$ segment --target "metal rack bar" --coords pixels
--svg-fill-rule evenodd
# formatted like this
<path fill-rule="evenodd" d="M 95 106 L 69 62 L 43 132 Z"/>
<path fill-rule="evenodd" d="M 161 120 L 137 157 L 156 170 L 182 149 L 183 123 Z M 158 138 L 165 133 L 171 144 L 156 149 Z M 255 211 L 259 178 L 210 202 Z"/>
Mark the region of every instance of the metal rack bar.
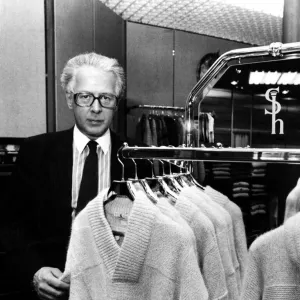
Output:
<path fill-rule="evenodd" d="M 144 109 L 153 109 L 158 110 L 156 109 L 167 110 L 174 110 L 185 111 L 185 108 L 183 107 L 166 106 L 152 105 L 133 105 L 135 106 L 128 107 L 128 111 L 130 111 L 130 110 L 139 108 Z"/>
<path fill-rule="evenodd" d="M 279 163 L 300 164 L 300 150 L 296 149 L 286 149 L 264 148 L 205 148 L 183 147 L 135 147 L 125 146 L 122 150 L 122 154 L 124 158 L 143 159 L 149 158 L 154 159 L 184 160 L 193 161 L 215 161 L 238 162 L 258 162 Z"/>

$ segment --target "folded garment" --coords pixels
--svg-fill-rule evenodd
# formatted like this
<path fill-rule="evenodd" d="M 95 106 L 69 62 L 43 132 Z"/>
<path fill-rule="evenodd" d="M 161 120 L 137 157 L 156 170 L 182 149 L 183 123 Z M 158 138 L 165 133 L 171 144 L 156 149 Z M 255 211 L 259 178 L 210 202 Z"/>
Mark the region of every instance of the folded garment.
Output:
<path fill-rule="evenodd" d="M 266 205 L 266 200 L 265 202 L 266 198 L 264 197 L 260 198 L 251 198 L 251 203 L 252 207 L 254 205 Z"/>
<path fill-rule="evenodd" d="M 266 173 L 257 174 L 253 173 L 251 173 L 251 176 L 254 177 L 265 177 L 266 175 Z"/>
<path fill-rule="evenodd" d="M 252 187 L 255 188 L 264 188 L 267 186 L 263 184 L 252 184 Z"/>
<path fill-rule="evenodd" d="M 264 204 L 256 204 L 251 206 L 251 210 L 262 209 L 260 208 L 265 209 L 266 207 L 266 205 Z"/>
<path fill-rule="evenodd" d="M 249 183 L 248 182 L 240 181 L 238 182 L 234 182 L 233 185 L 234 187 L 243 186 L 249 186 Z"/>
<path fill-rule="evenodd" d="M 241 187 L 235 187 L 233 188 L 233 192 L 249 192 L 249 188 L 244 186 L 239 186 Z"/>
<path fill-rule="evenodd" d="M 249 193 L 236 193 L 232 195 L 234 198 L 245 198 L 249 197 Z"/>
<path fill-rule="evenodd" d="M 226 179 L 231 180 L 231 177 L 229 176 L 222 175 L 218 175 L 214 177 L 214 180 L 222 179 Z"/>
<path fill-rule="evenodd" d="M 253 167 L 266 167 L 267 165 L 267 163 L 263 162 L 253 162 L 251 163 Z"/>
<path fill-rule="evenodd" d="M 212 171 L 226 171 L 230 172 L 231 169 L 228 167 L 214 167 L 213 166 Z"/>
<path fill-rule="evenodd" d="M 250 190 L 254 193 L 264 192 L 267 191 L 263 188 L 253 188 Z"/>
<path fill-rule="evenodd" d="M 249 213 L 253 216 L 259 214 L 266 214 L 266 211 L 262 209 L 259 209 L 261 210 L 257 210 Z"/>
<path fill-rule="evenodd" d="M 266 170 L 264 169 L 254 169 L 253 168 L 252 173 L 257 174 L 266 173 Z"/>
<path fill-rule="evenodd" d="M 216 175 L 226 175 L 230 176 L 230 172 L 226 171 L 213 171 L 213 174 Z"/>

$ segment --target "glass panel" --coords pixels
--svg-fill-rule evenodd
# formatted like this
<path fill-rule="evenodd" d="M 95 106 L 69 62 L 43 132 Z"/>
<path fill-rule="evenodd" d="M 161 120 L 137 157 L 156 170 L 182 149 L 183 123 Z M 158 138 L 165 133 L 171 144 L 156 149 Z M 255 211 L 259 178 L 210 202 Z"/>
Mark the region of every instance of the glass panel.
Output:
<path fill-rule="evenodd" d="M 253 148 L 300 148 L 300 142 L 300 83 L 299 58 L 294 58 L 230 66 L 221 78 L 203 99 L 198 108 L 198 114 L 195 118 L 199 125 L 198 143 L 207 146 L 216 146 L 219 141 L 225 147 L 242 147 L 249 146 Z M 282 224 L 284 217 L 286 199 L 290 191 L 295 187 L 300 174 L 300 165 L 266 163 L 256 167 L 255 163 L 227 163 L 220 162 L 204 162 L 206 176 L 203 184 L 211 186 L 223 193 L 242 208 L 249 245 L 260 234 Z M 203 122 L 203 115 L 214 115 L 214 142 L 206 138 L 208 125 Z"/>
<path fill-rule="evenodd" d="M 198 145 L 203 144 L 207 146 L 220 142 L 225 146 L 238 147 L 248 145 L 252 147 L 263 147 L 298 148 L 300 145 L 300 119 L 298 115 L 300 107 L 300 72 L 297 68 L 300 59 L 286 59 L 284 60 L 262 62 L 229 67 L 225 73 L 210 91 L 200 104 L 198 116 L 196 117 L 199 121 Z M 204 124 L 202 114 L 212 113 L 214 116 L 214 141 L 210 140 L 206 138 L 208 125 Z"/>

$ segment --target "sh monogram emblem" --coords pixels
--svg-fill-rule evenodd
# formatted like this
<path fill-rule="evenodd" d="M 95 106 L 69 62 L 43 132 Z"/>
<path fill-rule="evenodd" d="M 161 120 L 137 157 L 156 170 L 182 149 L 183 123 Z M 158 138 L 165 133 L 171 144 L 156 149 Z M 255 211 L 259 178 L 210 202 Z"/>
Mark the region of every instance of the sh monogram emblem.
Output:
<path fill-rule="evenodd" d="M 281 108 L 281 104 L 275 100 L 279 91 L 279 87 L 277 88 L 272 88 L 267 90 L 265 94 L 265 96 L 266 100 L 271 102 L 272 104 L 272 110 L 270 113 L 266 108 L 265 111 L 265 115 L 267 114 L 271 114 L 272 116 L 272 133 L 270 134 L 276 134 L 276 123 L 279 122 L 280 126 L 280 130 L 279 134 L 284 134 L 284 123 L 282 119 L 276 119 L 276 114 L 278 114 L 280 112 Z"/>

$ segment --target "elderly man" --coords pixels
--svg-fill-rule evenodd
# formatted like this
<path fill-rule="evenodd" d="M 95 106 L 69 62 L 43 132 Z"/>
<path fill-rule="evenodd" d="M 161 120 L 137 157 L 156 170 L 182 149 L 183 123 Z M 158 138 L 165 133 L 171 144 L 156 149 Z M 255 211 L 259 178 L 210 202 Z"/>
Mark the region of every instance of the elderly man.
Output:
<path fill-rule="evenodd" d="M 61 77 L 61 83 L 65 92 L 67 104 L 74 114 L 75 120 L 75 126 L 69 130 L 41 135 L 28 138 L 21 147 L 17 162 L 17 168 L 13 175 L 13 181 L 17 188 L 14 193 L 18 203 L 16 207 L 22 228 L 22 264 L 18 272 L 25 284 L 33 283 L 39 299 L 59 299 L 68 295 L 69 285 L 58 279 L 62 273 L 64 266 L 68 241 L 72 220 L 81 209 L 103 189 L 110 186 L 112 180 L 121 178 L 121 166 L 117 160 L 117 152 L 123 142 L 109 129 L 120 98 L 124 89 L 124 73 L 122 68 L 116 60 L 94 53 L 88 53 L 79 55 L 69 60 L 64 67 Z"/>

